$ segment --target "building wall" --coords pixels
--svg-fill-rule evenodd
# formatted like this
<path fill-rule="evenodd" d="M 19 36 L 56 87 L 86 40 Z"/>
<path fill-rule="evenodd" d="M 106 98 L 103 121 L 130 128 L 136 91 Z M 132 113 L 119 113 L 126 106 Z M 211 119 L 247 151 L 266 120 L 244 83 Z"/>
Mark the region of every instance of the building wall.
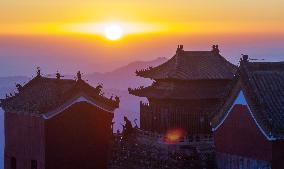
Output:
<path fill-rule="evenodd" d="M 218 129 L 214 131 L 214 138 L 216 150 L 219 154 L 226 154 L 239 156 L 245 158 L 252 159 L 260 161 L 267 161 L 267 162 L 272 160 L 272 144 L 265 137 L 261 132 L 254 121 L 248 109 L 247 105 L 235 104 L 231 110 L 231 111 L 223 123 Z M 221 157 L 217 156 L 217 160 Z"/>
<path fill-rule="evenodd" d="M 145 130 L 160 133 L 166 133 L 169 129 L 178 128 L 182 128 L 190 134 L 211 134 L 211 129 L 209 123 L 209 119 L 208 119 L 210 115 L 219 103 L 219 99 L 192 100 L 161 100 L 149 99 L 150 104 L 140 104 L 140 120 L 141 128 Z"/>
<path fill-rule="evenodd" d="M 45 128 L 46 134 L 46 169 L 105 169 L 107 166 L 108 157 L 110 149 L 109 144 L 111 133 L 111 125 L 113 114 L 100 110 L 93 106 L 87 103 L 81 102 L 73 105 L 66 110 L 48 120 L 47 120 Z"/>
<path fill-rule="evenodd" d="M 284 140 L 276 140 L 278 141 L 273 141 L 272 145 L 273 149 L 272 160 L 272 168 L 275 169 L 283 169 L 284 165 Z"/>
<path fill-rule="evenodd" d="M 219 169 L 271 169 L 271 162 L 267 161 L 254 159 L 246 157 L 235 155 L 223 153 L 216 153 L 217 157 L 217 164 Z"/>
<path fill-rule="evenodd" d="M 11 159 L 12 157 L 16 158 L 17 169 L 31 169 L 31 160 L 36 160 L 37 162 L 38 169 L 45 169 L 44 164 L 45 166 L 44 158 L 45 160 L 44 152 L 45 154 L 44 143 L 44 122 L 42 118 L 29 115 L 30 114 L 24 114 L 5 112 L 5 120 L 4 118 L 5 126 L 5 141 L 4 164 L 4 169 L 11 169 Z"/>

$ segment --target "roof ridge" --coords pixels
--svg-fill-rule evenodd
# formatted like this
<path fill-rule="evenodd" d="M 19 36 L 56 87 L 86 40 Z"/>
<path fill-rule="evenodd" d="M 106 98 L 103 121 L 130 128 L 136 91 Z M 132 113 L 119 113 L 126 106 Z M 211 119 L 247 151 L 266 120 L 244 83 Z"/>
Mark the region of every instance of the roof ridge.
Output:
<path fill-rule="evenodd" d="M 211 50 L 184 50 L 184 52 L 214 52 Z"/>
<path fill-rule="evenodd" d="M 219 49 L 214 46 L 212 51 L 184 51 L 182 45 L 179 46 L 174 56 L 164 63 L 155 67 L 150 67 L 146 69 L 143 69 L 139 71 L 136 71 L 136 75 L 146 78 L 157 79 L 155 80 L 162 79 L 179 79 L 183 80 L 206 79 L 231 79 L 237 69 L 237 66 L 231 63 L 227 60 L 219 53 Z M 203 69 L 198 70 L 198 66 Z"/>

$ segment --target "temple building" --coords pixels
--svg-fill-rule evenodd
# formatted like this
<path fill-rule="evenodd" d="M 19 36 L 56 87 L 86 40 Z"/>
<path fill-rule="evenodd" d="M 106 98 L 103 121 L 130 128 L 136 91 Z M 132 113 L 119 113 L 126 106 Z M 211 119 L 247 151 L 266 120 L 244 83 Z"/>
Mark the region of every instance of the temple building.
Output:
<path fill-rule="evenodd" d="M 47 78 L 42 76 L 39 69 L 36 77 L 23 86 L 18 83 L 17 88 L 18 92 L 15 95 L 6 97 L 6 99 L 1 100 L 1 106 L 5 112 L 4 116 L 5 122 L 5 141 L 4 164 L 4 169 L 86 169 L 95 168 L 106 169 L 110 151 L 110 146 L 109 142 L 112 135 L 112 126 L 113 112 L 119 105 L 119 98 L 112 99 L 104 97 L 101 93 L 102 86 L 92 87 L 83 80 L 79 71 L 77 75 L 77 80 L 62 79 L 58 72 L 55 78 Z"/>
<path fill-rule="evenodd" d="M 135 89 L 129 88 L 129 93 L 138 96 L 147 98 L 150 103 L 140 103 L 140 126 L 143 130 L 161 133 L 165 133 L 169 130 L 175 128 L 183 129 L 188 135 L 211 134 L 210 119 L 212 114 L 224 99 L 224 92 L 233 78 L 236 71 L 237 67 L 229 62 L 223 57 L 220 54 L 218 45 L 213 45 L 212 50 L 206 51 L 186 51 L 183 49 L 183 45 L 179 45 L 174 56 L 166 62 L 156 67 L 150 67 L 144 70 L 136 71 L 137 76 L 153 79 L 153 84 L 148 87 L 139 87 Z"/>
<path fill-rule="evenodd" d="M 215 115 L 212 121 L 217 158 L 218 169 L 282 169 L 284 165 L 284 62 L 249 62 L 246 54 L 241 60 L 239 69 L 236 74 L 234 79 L 230 85 L 230 89 L 223 104 Z"/>

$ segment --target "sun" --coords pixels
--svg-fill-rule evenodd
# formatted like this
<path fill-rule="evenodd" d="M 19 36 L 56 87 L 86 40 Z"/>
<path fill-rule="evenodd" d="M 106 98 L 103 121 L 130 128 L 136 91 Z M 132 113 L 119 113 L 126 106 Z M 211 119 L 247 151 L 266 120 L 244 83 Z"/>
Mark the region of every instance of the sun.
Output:
<path fill-rule="evenodd" d="M 104 34 L 107 39 L 112 40 L 117 40 L 121 38 L 123 34 L 123 30 L 121 26 L 116 24 L 112 24 L 105 27 L 105 29 Z"/>

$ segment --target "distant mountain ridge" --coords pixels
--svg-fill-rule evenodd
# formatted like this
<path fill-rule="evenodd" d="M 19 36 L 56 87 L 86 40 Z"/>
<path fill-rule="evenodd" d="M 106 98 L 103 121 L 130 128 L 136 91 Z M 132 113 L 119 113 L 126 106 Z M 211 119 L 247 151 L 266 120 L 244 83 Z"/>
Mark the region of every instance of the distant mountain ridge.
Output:
<path fill-rule="evenodd" d="M 127 90 L 128 87 L 131 87 L 141 85 L 148 85 L 152 82 L 148 79 L 137 77 L 136 78 L 135 71 L 138 70 L 143 69 L 149 67 L 149 66 L 153 66 L 153 67 L 161 64 L 167 61 L 167 58 L 163 57 L 160 57 L 156 59 L 151 61 L 138 61 L 130 63 L 127 65 L 114 70 L 114 71 L 109 72 L 105 73 L 97 73 L 97 72 L 85 75 L 85 77 L 88 81 L 90 83 L 94 85 L 98 83 L 103 83 L 104 88 L 108 89 L 112 89 Z"/>
<path fill-rule="evenodd" d="M 156 66 L 167 61 L 167 58 L 163 57 L 159 57 L 155 59 L 150 61 L 138 61 L 132 62 L 125 66 L 123 66 L 114 70 L 114 71 L 111 72 L 113 73 L 117 73 L 121 72 L 130 71 L 135 72 L 133 71 L 141 69 L 151 66 Z"/>

